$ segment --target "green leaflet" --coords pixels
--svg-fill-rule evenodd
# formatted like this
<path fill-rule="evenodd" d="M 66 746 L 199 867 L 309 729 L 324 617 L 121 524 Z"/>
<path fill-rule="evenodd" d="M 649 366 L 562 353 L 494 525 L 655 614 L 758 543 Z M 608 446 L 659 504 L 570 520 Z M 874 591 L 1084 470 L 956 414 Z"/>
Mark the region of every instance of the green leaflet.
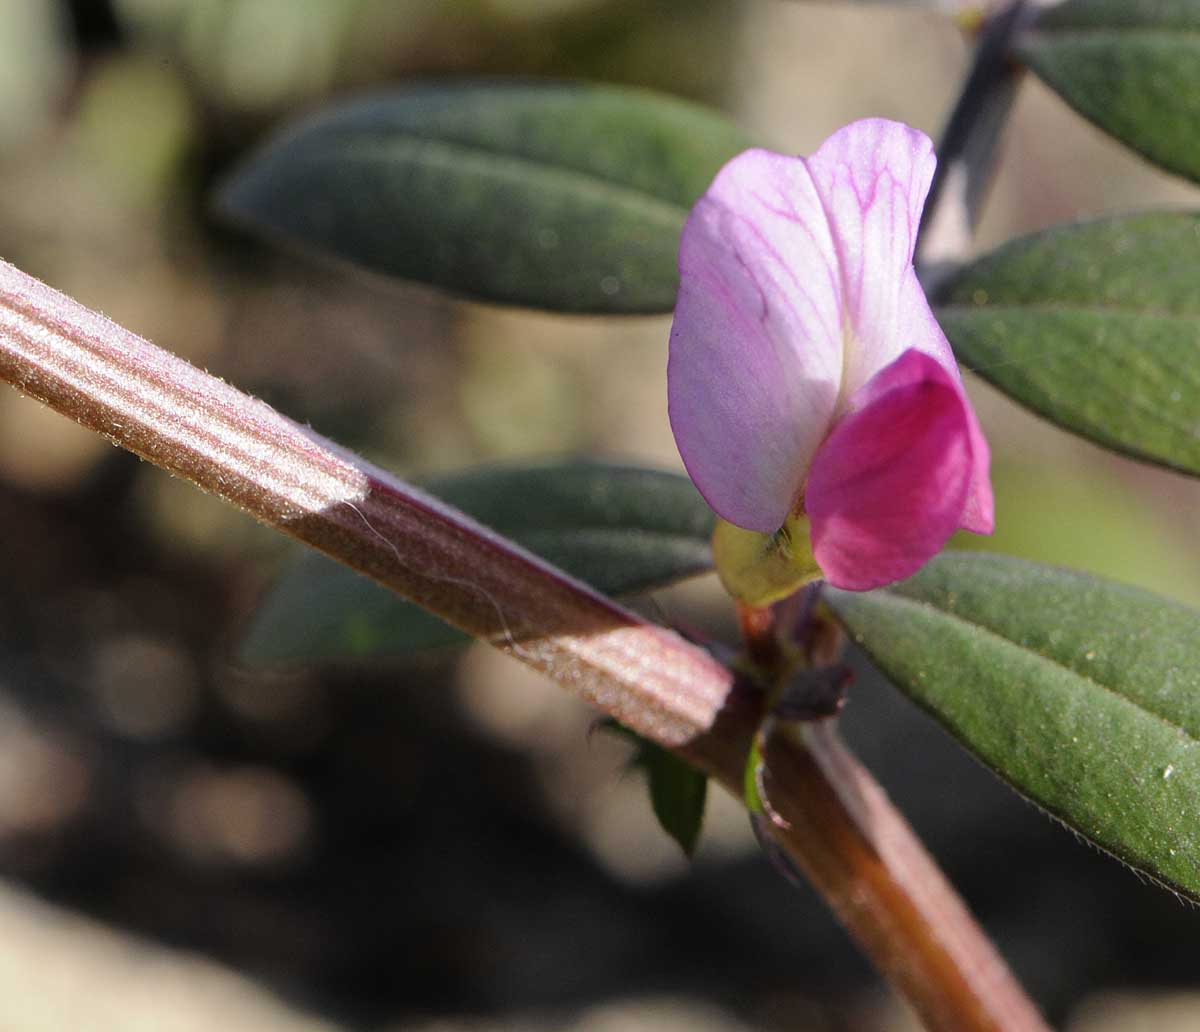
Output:
<path fill-rule="evenodd" d="M 1190 0 L 1072 0 L 1046 11 L 1018 49 L 1018 55 L 1069 104 L 1102 129 L 1162 167 L 1195 180 L 1200 178 L 1200 77 L 1200 6 Z"/>
<path fill-rule="evenodd" d="M 320 114 L 275 138 L 235 174 L 219 193 L 218 212 L 255 232 L 382 273 L 433 285 L 470 298 L 570 312 L 643 313 L 671 311 L 676 296 L 678 237 L 688 210 L 724 162 L 748 145 L 746 139 L 721 115 L 682 101 L 638 89 L 577 83 L 495 81 L 429 84 L 360 100 Z"/>
<path fill-rule="evenodd" d="M 918 576 L 888 589 L 860 594 L 829 590 L 826 597 L 856 640 L 887 676 L 1013 787 L 1097 845 L 1166 886 L 1200 900 L 1200 612 L 1136 589 L 1065 570 L 992 555 L 948 553 L 932 561 Z"/>
<path fill-rule="evenodd" d="M 937 293 L 936 313 L 961 362 L 1010 396 L 1061 426 L 1109 448 L 1191 474 L 1200 474 L 1200 275 L 1200 214 L 1150 212 L 1063 226 L 1013 241 L 969 265 Z"/>

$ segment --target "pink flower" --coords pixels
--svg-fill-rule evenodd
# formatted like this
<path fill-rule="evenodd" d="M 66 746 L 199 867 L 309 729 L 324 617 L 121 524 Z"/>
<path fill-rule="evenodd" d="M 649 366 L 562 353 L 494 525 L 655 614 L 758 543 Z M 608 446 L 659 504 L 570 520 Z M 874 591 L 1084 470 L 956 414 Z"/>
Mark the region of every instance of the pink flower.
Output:
<path fill-rule="evenodd" d="M 839 130 L 810 158 L 794 158 L 754 149 L 729 161 L 691 212 L 683 231 L 680 254 L 681 285 L 671 335 L 668 374 L 670 420 L 682 458 L 693 481 L 719 517 L 746 530 L 774 533 L 794 514 L 803 512 L 811 523 L 812 552 L 826 579 L 836 587 L 862 591 L 907 577 L 935 554 L 958 527 L 989 534 L 994 526 L 988 447 L 965 394 L 951 349 L 929 308 L 912 266 L 915 236 L 935 165 L 932 144 L 921 132 L 887 120 L 862 120 Z"/>

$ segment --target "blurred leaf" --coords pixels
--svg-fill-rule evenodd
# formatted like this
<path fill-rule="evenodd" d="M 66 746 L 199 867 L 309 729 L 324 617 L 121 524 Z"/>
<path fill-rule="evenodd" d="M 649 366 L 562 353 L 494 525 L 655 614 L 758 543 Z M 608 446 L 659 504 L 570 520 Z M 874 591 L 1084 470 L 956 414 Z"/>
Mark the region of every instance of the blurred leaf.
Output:
<path fill-rule="evenodd" d="M 113 199 L 149 208 L 165 203 L 179 187 L 178 179 L 189 149 L 195 145 L 195 121 L 184 81 L 166 63 L 138 58 L 126 58 L 100 63 L 80 93 L 74 128 L 89 177 L 96 180 Z"/>
<path fill-rule="evenodd" d="M 593 462 L 569 462 L 533 466 L 484 468 L 431 479 L 423 487 L 607 594 L 630 594 L 650 590 L 711 568 L 712 514 L 686 477 L 672 473 Z M 252 623 L 240 650 L 243 660 L 259 665 L 404 654 L 463 643 L 466 636 L 379 585 L 320 555 L 309 553 L 271 590 Z"/>
<path fill-rule="evenodd" d="M 860 6 L 864 7 L 879 6 L 909 7 L 935 10 L 940 12 L 974 20 L 985 15 L 990 5 L 995 6 L 997 0 L 800 0 L 800 2 L 821 5 L 841 3 L 847 6 Z"/>
<path fill-rule="evenodd" d="M 1200 612 L 1131 587 L 1064 570 L 997 556 L 948 553 L 931 562 L 917 577 L 885 590 L 861 594 L 829 590 L 826 597 L 856 640 L 890 678 L 1014 788 L 1097 845 L 1170 888 L 1200 900 L 1200 652 Z"/>
<path fill-rule="evenodd" d="M 0 66 L 0 151 L 13 152 L 28 138 L 38 131 L 44 131 L 62 116 L 55 109 L 70 79 L 70 56 L 56 7 L 41 0 L 0 0 Z"/>
<path fill-rule="evenodd" d="M 671 753 L 652 743 L 646 743 L 640 762 L 647 774 L 652 808 L 661 826 L 678 844 L 689 858 L 694 854 L 702 826 L 707 794 L 708 781 L 705 775 Z"/>
<path fill-rule="evenodd" d="M 1019 55 L 1042 79 L 1082 115 L 1159 166 L 1193 179 L 1200 179 L 1200 63 L 1200 5 L 1193 0 L 1071 0 L 1042 14 L 1036 27 L 1019 48 Z"/>
<path fill-rule="evenodd" d="M 1200 345 L 1200 213 L 1157 213 L 1134 215 L 1060 227 L 1013 242 L 968 266 L 938 293 L 937 316 L 962 363 L 1014 398 L 1057 424 L 1117 451 L 1192 474 L 1200 474 Z"/>
<path fill-rule="evenodd" d="M 424 86 L 359 101 L 321 114 L 273 141 L 228 181 L 217 202 L 224 216 L 266 236 L 345 259 L 375 271 L 432 284 L 474 298 L 572 312 L 635 313 L 671 311 L 676 296 L 678 239 L 686 213 L 724 161 L 748 144 L 722 116 L 681 101 L 630 88 L 566 83 L 475 82 Z"/>
<path fill-rule="evenodd" d="M 271 589 L 252 618 L 238 651 L 240 660 L 252 666 L 289 665 L 405 654 L 446 648 L 466 643 L 467 636 L 419 607 L 400 600 L 395 594 L 336 562 L 314 552 L 306 552 Z"/>

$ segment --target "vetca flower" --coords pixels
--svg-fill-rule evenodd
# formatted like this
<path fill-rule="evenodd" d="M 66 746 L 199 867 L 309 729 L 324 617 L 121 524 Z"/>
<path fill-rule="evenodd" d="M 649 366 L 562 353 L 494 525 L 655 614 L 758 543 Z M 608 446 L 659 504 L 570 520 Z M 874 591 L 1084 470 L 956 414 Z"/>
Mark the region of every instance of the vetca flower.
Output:
<path fill-rule="evenodd" d="M 908 577 L 937 552 L 957 527 L 988 534 L 994 525 L 988 447 L 962 386 L 953 354 L 926 301 L 912 264 L 916 232 L 936 161 L 928 137 L 900 123 L 874 119 L 856 122 L 835 133 L 808 159 L 751 149 L 728 162 L 693 209 L 683 231 L 679 260 L 681 283 L 671 334 L 668 374 L 670 421 L 683 461 L 698 489 L 722 521 L 715 539 L 719 571 L 735 594 L 759 603 L 787 593 L 804 580 L 821 575 L 836 587 L 862 591 Z"/>

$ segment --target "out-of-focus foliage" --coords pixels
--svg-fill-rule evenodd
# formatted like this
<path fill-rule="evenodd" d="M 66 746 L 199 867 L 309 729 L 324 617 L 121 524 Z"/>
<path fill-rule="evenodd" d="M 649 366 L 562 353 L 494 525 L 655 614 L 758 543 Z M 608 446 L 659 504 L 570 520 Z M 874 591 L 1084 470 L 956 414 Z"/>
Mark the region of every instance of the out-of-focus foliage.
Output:
<path fill-rule="evenodd" d="M 0 153 L 22 141 L 27 136 L 43 128 L 64 85 L 67 63 L 54 6 L 44 0 L 0 0 L 0 105 Z"/>
<path fill-rule="evenodd" d="M 333 88 L 360 88 L 393 79 L 449 74 L 531 74 L 633 82 L 668 89 L 673 93 L 711 99 L 723 96 L 731 54 L 728 46 L 732 7 L 724 0 L 565 0 L 303 0 L 115 0 L 124 25 L 145 45 L 175 54 L 186 74 L 213 103 L 245 116 L 271 112 L 302 99 L 324 96 Z"/>
<path fill-rule="evenodd" d="M 1192 0 L 1070 0 L 1048 8 L 1039 20 L 1037 28 L 1021 45 L 1018 52 L 1037 74 L 1080 113 L 1155 163 L 1194 180 L 1200 179 L 1200 138 L 1195 129 L 1200 120 L 1200 6 Z"/>
<path fill-rule="evenodd" d="M 123 207 L 155 210 L 171 202 L 197 129 L 191 98 L 177 77 L 156 63 L 144 60 L 103 64 L 97 71 L 80 106 L 76 142 L 83 162 L 105 180 L 105 187 L 119 199 Z"/>
<path fill-rule="evenodd" d="M 592 85 L 487 81 L 417 87 L 356 102 L 321 115 L 276 139 L 236 174 L 219 195 L 221 214 L 258 232 L 377 271 L 442 287 L 469 297 L 563 311 L 598 313 L 669 312 L 677 291 L 677 243 L 687 211 L 725 161 L 747 145 L 747 139 L 719 114 L 650 92 Z"/>
<path fill-rule="evenodd" d="M 1080 574 L 995 556 L 958 554 L 940 557 L 911 580 L 886 590 L 863 594 L 829 591 L 827 597 L 854 637 L 894 682 L 1018 791 L 1113 855 L 1193 899 L 1200 898 L 1200 841 L 1195 820 L 1200 795 L 1200 612 L 1135 589 Z"/>
<path fill-rule="evenodd" d="M 1060 425 L 1117 451 L 1194 474 L 1200 472 L 1200 345 L 1200 215 L 1165 213 L 1126 216 L 1057 228 L 1012 242 L 966 267 L 939 294 L 937 315 L 961 362 L 1023 404 Z"/>

